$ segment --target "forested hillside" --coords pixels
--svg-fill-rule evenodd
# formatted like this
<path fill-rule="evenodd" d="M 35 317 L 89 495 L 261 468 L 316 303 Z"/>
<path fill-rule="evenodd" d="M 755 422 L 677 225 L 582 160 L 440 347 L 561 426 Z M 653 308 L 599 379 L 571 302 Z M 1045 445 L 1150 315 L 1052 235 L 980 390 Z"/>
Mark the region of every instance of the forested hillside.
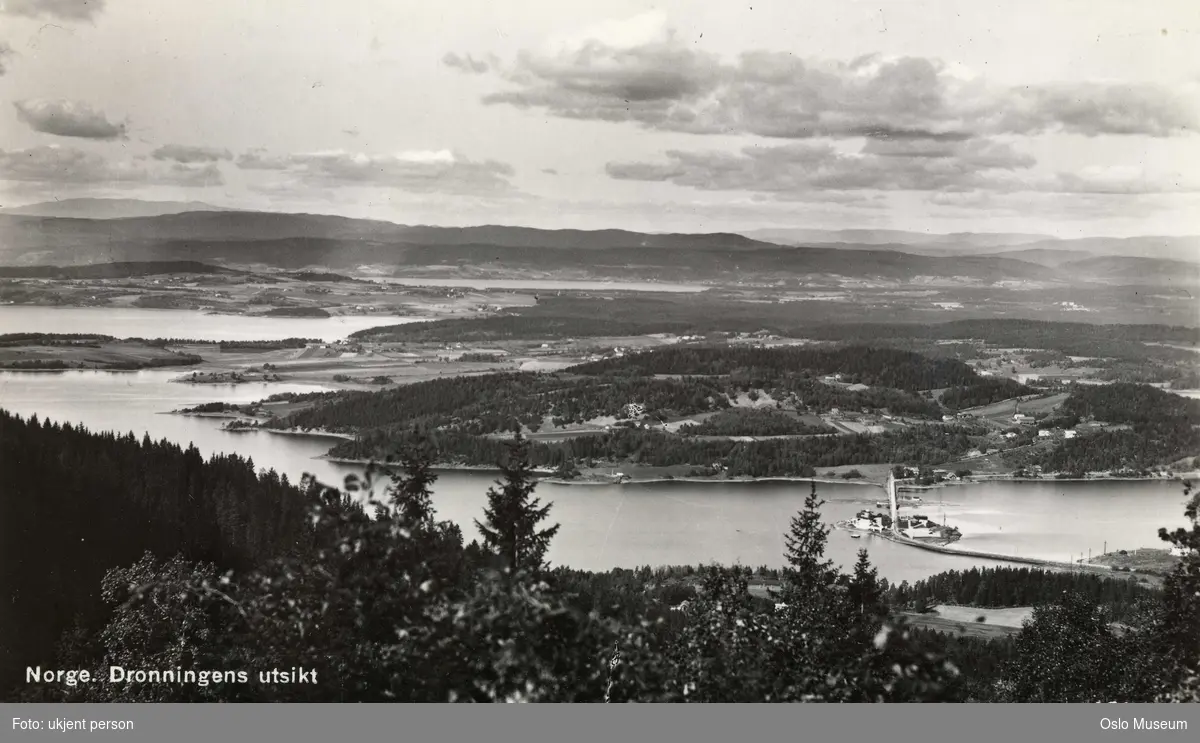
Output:
<path fill-rule="evenodd" d="M 973 447 L 970 427 L 925 425 L 877 435 L 815 436 L 750 441 L 697 439 L 644 430 L 618 428 L 602 434 L 551 442 L 534 442 L 530 449 L 531 460 L 536 466 L 557 468 L 571 462 L 625 462 L 655 466 L 696 465 L 700 474 L 711 474 L 710 463 L 720 463 L 728 476 L 770 477 L 815 475 L 815 468 L 848 464 L 899 463 L 934 466 L 960 457 Z M 491 464 L 504 451 L 503 441 L 450 431 L 390 430 L 371 429 L 330 449 L 330 456 L 356 460 L 383 459 L 418 441 L 427 441 L 442 462 L 469 465 Z"/>
<path fill-rule="evenodd" d="M 1125 424 L 1131 428 L 1100 431 L 1065 441 L 1039 458 L 1037 462 L 1047 470 L 1071 473 L 1106 471 L 1140 474 L 1157 465 L 1200 455 L 1200 401 L 1183 397 L 1146 385 L 1116 383 L 1108 385 L 1076 387 L 1057 413 L 1070 425 L 1082 419 L 1093 419 L 1111 424 Z"/>
<path fill-rule="evenodd" d="M 82 428 L 22 418 L 0 409 L 0 458 L 4 471 L 0 497 L 0 584 L 3 588 L 4 636 L 21 638 L 19 643 L 6 643 L 1 658 L 4 680 L 11 683 L 13 670 L 37 660 L 47 661 L 61 633 L 78 620 L 88 628 L 105 617 L 100 600 L 100 580 L 108 569 L 131 564 L 147 552 L 163 559 L 178 554 L 192 561 L 205 561 L 224 568 L 245 570 L 272 556 L 307 550 L 311 543 L 309 513 L 312 497 L 274 472 L 256 473 L 252 462 L 233 455 L 204 460 L 196 449 L 130 435 L 92 434 Z"/>

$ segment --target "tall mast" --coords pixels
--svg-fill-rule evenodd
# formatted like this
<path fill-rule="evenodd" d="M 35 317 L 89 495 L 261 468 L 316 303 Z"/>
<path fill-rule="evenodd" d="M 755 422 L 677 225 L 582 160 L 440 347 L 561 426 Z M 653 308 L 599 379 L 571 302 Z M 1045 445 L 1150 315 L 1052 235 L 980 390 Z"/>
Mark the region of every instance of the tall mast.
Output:
<path fill-rule="evenodd" d="M 894 473 L 889 473 L 887 484 L 891 517 L 891 527 L 894 534 L 899 534 L 898 523 L 898 511 L 895 476 Z"/>

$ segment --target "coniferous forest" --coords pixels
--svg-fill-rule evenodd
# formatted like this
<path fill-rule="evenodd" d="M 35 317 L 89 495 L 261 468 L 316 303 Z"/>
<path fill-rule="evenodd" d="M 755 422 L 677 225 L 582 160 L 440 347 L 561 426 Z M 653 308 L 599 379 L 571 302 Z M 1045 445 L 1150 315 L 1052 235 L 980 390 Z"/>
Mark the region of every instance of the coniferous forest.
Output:
<path fill-rule="evenodd" d="M 784 531 L 786 568 L 774 573 L 769 596 L 750 590 L 751 570 L 716 566 L 587 572 L 546 564 L 547 548 L 558 535 L 552 503 L 539 500 L 526 440 L 507 441 L 487 506 L 470 531 L 439 519 L 430 494 L 437 480 L 429 465 L 439 456 L 431 442 L 406 448 L 395 465 L 334 489 L 306 480 L 300 487 L 235 456 L 202 460 L 194 449 L 29 420 L 0 414 L 0 453 L 6 466 L 0 582 L 4 594 L 3 679 L 6 699 L 105 701 L 644 701 L 1200 701 L 1200 555 L 1187 556 L 1157 590 L 1111 579 L 1023 571 L 948 573 L 911 585 L 890 586 L 878 578 L 864 551 L 848 572 L 825 558 L 827 534 L 816 485 Z M 984 604 L 1036 602 L 1031 621 L 1010 639 L 982 640 L 913 628 L 903 613 L 931 599 Z M 109 667 L 197 672 L 192 681 L 24 684 L 24 667 L 93 669 L 103 679 Z M 1191 527 L 1160 535 L 1178 546 L 1200 547 L 1199 498 L 1191 497 L 1187 512 Z M 258 670 L 296 667 L 317 672 L 305 683 L 258 684 Z"/>

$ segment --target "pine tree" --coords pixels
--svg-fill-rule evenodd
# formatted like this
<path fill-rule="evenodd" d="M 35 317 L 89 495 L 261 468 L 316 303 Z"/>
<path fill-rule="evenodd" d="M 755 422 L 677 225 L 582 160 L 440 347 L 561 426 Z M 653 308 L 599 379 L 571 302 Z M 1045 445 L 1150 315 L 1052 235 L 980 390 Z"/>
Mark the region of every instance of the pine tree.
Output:
<path fill-rule="evenodd" d="M 538 572 L 546 567 L 545 557 L 550 541 L 558 533 L 559 525 L 539 530 L 538 526 L 549 514 L 552 504 L 541 505 L 540 499 L 531 497 L 537 482 L 530 462 L 528 441 L 517 433 L 510 444 L 507 458 L 500 463 L 502 477 L 488 492 L 488 506 L 485 510 L 485 523 L 475 522 L 484 539 L 484 547 L 501 559 L 506 568 L 512 572 L 524 570 Z"/>

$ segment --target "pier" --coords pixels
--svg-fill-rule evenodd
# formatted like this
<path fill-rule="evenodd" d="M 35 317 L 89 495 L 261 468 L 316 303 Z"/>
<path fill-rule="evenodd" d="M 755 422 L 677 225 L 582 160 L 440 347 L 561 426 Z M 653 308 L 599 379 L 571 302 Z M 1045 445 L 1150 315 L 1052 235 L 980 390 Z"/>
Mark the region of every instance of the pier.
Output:
<path fill-rule="evenodd" d="M 1079 563 L 1071 563 L 1037 558 L 1008 555 L 965 549 L 950 548 L 944 544 L 923 541 L 906 537 L 900 532 L 898 524 L 898 509 L 896 479 L 890 473 L 886 484 L 892 521 L 890 530 L 877 534 L 884 538 L 897 543 L 933 552 L 950 555 L 980 558 L 1028 565 L 1046 568 L 1101 573 L 1108 575 L 1114 574 L 1110 567 Z"/>

